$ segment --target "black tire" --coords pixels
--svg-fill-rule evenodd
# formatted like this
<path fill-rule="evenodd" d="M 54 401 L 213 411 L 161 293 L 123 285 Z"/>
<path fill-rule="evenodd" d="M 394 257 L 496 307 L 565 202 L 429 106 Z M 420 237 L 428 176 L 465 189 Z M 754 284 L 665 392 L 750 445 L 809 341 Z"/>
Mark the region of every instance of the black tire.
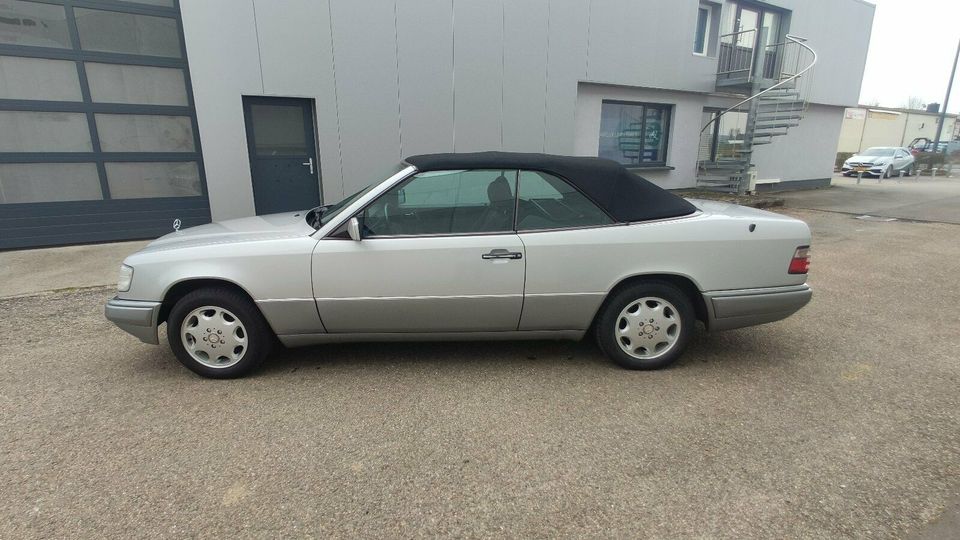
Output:
<path fill-rule="evenodd" d="M 883 178 L 887 178 L 888 179 L 891 177 L 893 168 L 892 165 L 888 166 L 882 175 Z"/>
<path fill-rule="evenodd" d="M 225 287 L 210 287 L 193 291 L 184 296 L 173 306 L 167 319 L 167 333 L 170 346 L 179 361 L 190 370 L 204 377 L 221 379 L 236 378 L 246 375 L 258 366 L 271 350 L 275 337 L 256 305 L 244 295 Z M 192 311 L 205 306 L 213 306 L 227 310 L 239 320 L 244 330 L 245 347 L 239 361 L 227 367 L 214 367 L 206 365 L 193 357 L 186 349 L 181 333 L 184 320 Z"/>
<path fill-rule="evenodd" d="M 908 166 L 904 174 L 904 175 L 908 177 L 913 175 L 913 165 L 909 165 L 911 166 Z"/>
<path fill-rule="evenodd" d="M 595 337 L 602 351 L 612 360 L 624 368 L 638 370 L 650 370 L 663 368 L 673 363 L 682 355 L 693 332 L 696 320 L 694 308 L 690 298 L 676 286 L 666 282 L 657 280 L 649 280 L 623 288 L 607 299 L 600 312 L 595 327 Z M 678 334 L 674 343 L 666 352 L 652 358 L 642 359 L 630 355 L 619 345 L 617 329 L 620 325 L 619 319 L 622 311 L 638 300 L 647 297 L 665 300 L 675 308 L 679 324 Z"/>

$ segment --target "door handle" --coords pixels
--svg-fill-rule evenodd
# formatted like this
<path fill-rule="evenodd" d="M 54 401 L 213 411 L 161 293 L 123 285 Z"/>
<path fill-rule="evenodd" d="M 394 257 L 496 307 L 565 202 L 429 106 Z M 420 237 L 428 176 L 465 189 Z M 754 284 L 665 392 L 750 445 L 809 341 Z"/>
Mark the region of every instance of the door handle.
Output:
<path fill-rule="evenodd" d="M 482 254 L 482 259 L 522 259 L 522 253 L 518 252 L 511 252 L 505 249 L 493 249 L 488 253 Z"/>
<path fill-rule="evenodd" d="M 309 158 L 307 162 L 303 162 L 302 165 L 307 166 L 309 166 L 309 172 L 310 174 L 314 174 L 314 160 L 311 156 L 311 158 Z"/>

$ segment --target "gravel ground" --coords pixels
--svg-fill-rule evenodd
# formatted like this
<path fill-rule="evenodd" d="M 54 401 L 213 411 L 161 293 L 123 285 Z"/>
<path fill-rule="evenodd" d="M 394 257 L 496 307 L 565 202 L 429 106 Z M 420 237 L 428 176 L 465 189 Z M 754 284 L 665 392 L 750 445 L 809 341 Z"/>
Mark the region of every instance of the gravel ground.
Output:
<path fill-rule="evenodd" d="M 677 367 L 659 372 L 628 372 L 607 362 L 591 343 L 370 344 L 326 346 L 282 352 L 258 375 L 238 381 L 199 379 L 174 361 L 167 346 L 145 346 L 114 328 L 101 316 L 106 288 L 0 300 L 0 538 L 84 536 L 234 536 L 681 537 L 898 537 L 924 530 L 957 495 L 960 484 L 960 245 L 957 225 L 862 222 L 841 214 L 787 211 L 809 221 L 814 230 L 813 303 L 787 321 L 720 334 L 699 333 Z"/>

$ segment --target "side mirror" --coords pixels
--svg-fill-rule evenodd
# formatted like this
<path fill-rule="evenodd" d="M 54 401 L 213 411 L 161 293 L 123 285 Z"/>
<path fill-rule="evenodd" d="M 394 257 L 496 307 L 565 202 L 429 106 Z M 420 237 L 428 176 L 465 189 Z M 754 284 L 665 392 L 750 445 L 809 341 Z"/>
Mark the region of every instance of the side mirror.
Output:
<path fill-rule="evenodd" d="M 360 241 L 362 237 L 360 232 L 360 228 L 359 221 L 357 217 L 352 217 L 349 221 L 347 225 L 347 231 L 350 238 L 355 241 Z"/>

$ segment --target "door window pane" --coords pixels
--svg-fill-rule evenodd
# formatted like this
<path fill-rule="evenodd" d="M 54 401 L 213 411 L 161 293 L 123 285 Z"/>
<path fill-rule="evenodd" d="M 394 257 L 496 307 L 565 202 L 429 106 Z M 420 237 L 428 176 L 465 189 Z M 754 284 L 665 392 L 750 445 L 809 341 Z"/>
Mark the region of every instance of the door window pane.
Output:
<path fill-rule="evenodd" d="M 75 12 L 81 47 L 85 50 L 181 58 L 181 51 L 177 23 L 175 19 L 169 18 L 99 10 L 76 8 Z"/>
<path fill-rule="evenodd" d="M 308 149 L 303 108 L 297 106 L 250 104 L 250 117 L 253 124 L 255 151 L 258 156 L 305 156 L 312 152 Z"/>
<path fill-rule="evenodd" d="M 746 127 L 748 116 L 748 112 L 730 111 L 720 117 L 717 136 L 715 158 L 718 161 L 729 160 L 739 160 L 743 158 L 740 152 L 744 143 L 744 134 Z"/>
<path fill-rule="evenodd" d="M 368 206 L 363 213 L 364 234 L 368 236 L 454 234 L 500 232 L 513 230 L 515 203 L 516 170 L 471 170 L 467 171 L 444 171 L 420 173 L 405 183 L 391 189 Z"/>
<path fill-rule="evenodd" d="M 188 106 L 186 86 L 182 69 L 114 64 L 92 63 L 87 62 L 85 66 L 93 102 L 183 106 Z"/>
<path fill-rule="evenodd" d="M 602 106 L 598 153 L 599 157 L 613 160 L 625 165 L 644 166 L 665 165 L 669 122 L 671 106 L 658 104 L 626 103 L 603 101 Z"/>
<path fill-rule="evenodd" d="M 193 134 L 190 117 L 181 116 L 103 114 L 95 114 L 102 150 L 106 152 L 191 152 L 195 150 Z"/>
<path fill-rule="evenodd" d="M 140 162 L 124 163 L 105 163 L 109 188 L 112 198 L 117 199 L 161 197 L 181 197 L 198 196 L 202 194 L 198 167 L 196 162 L 179 162 L 147 163 Z"/>
<path fill-rule="evenodd" d="M 5 0 L 0 6 L 0 43 L 18 45 L 60 48 L 71 48 L 72 46 L 67 25 L 65 11 L 62 6 L 16 0 Z"/>
<path fill-rule="evenodd" d="M 82 96 L 80 90 L 76 65 L 71 61 L 5 56 L 0 56 L 0 98 L 8 99 L 62 101 L 82 101 Z"/>
<path fill-rule="evenodd" d="M 30 163 L 28 164 L 0 164 L 0 204 L 86 200 L 98 200 L 102 198 L 99 177 L 95 163 Z"/>
<path fill-rule="evenodd" d="M 596 226 L 614 223 L 600 208 L 564 180 L 544 172 L 522 171 L 520 175 L 517 229 L 521 231 L 528 230 Z"/>
<path fill-rule="evenodd" d="M 92 146 L 86 116 L 81 113 L 20 111 L 0 111 L 0 152 L 91 152 Z"/>

